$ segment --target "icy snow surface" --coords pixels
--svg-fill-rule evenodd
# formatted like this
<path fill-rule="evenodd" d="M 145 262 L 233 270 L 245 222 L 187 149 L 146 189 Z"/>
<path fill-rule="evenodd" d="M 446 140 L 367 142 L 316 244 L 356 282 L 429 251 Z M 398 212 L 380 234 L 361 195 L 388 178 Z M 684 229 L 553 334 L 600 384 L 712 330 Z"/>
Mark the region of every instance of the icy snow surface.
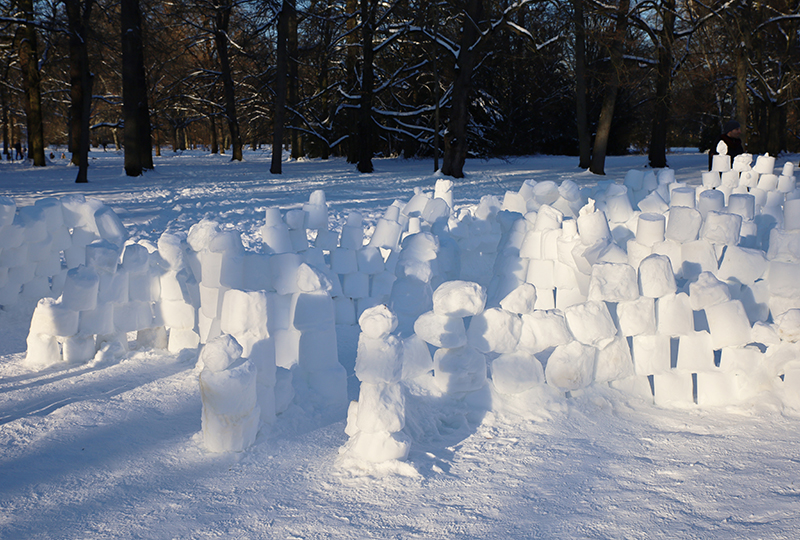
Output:
<path fill-rule="evenodd" d="M 0 538 L 340 538 L 796 538 L 800 527 L 800 419 L 774 402 L 732 408 L 662 409 L 608 389 L 593 387 L 563 400 L 539 394 L 523 405 L 525 420 L 506 410 L 481 415 L 469 402 L 414 402 L 415 439 L 407 462 L 378 465 L 361 471 L 336 466 L 339 449 L 347 442 L 344 417 L 309 416 L 295 406 L 279 416 L 270 432 L 261 434 L 245 453 L 213 454 L 203 448 L 201 433 L 201 404 L 196 349 L 178 353 L 134 349 L 122 356 L 99 356 L 89 363 L 31 372 L 22 365 L 31 312 L 0 311 Z M 156 158 L 156 170 L 139 179 L 123 177 L 121 154 L 91 152 L 90 185 L 74 185 L 76 170 L 57 159 L 45 169 L 0 162 L 0 196 L 12 197 L 20 208 L 45 197 L 78 193 L 100 199 L 120 216 L 133 239 L 156 242 L 164 231 L 185 232 L 205 216 L 238 230 L 247 248 L 259 245 L 266 208 L 300 209 L 315 189 L 325 191 L 331 222 L 338 232 L 351 212 L 361 212 L 368 236 L 393 200 L 409 201 L 416 186 L 431 194 L 436 178 L 430 161 L 375 160 L 376 173 L 363 176 L 343 160 L 286 162 L 283 176 L 269 175 L 269 152 L 247 152 L 244 164 L 193 152 Z M 524 180 L 573 181 L 582 186 L 604 180 L 622 182 L 627 170 L 645 167 L 643 156 L 608 157 L 605 179 L 576 171 L 577 158 L 547 157 L 467 162 L 468 178 L 454 182 L 455 207 L 520 188 Z M 698 185 L 708 159 L 704 154 L 673 154 L 668 157 L 677 181 Z M 340 361 L 348 369 L 350 399 L 357 399 L 356 334 L 340 345 Z"/>

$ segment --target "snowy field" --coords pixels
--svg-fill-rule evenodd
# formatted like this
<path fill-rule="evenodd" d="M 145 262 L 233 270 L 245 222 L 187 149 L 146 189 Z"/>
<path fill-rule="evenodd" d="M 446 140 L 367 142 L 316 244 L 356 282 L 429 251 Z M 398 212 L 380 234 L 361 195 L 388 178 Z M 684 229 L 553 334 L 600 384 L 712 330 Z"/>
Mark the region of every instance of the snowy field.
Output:
<path fill-rule="evenodd" d="M 770 400 L 730 408 L 660 408 L 607 388 L 593 388 L 565 400 L 543 400 L 537 413 L 524 419 L 503 413 L 449 415 L 463 421 L 440 424 L 437 435 L 414 441 L 406 466 L 377 468 L 366 474 L 337 466 L 338 451 L 347 441 L 344 416 L 308 415 L 292 407 L 244 453 L 215 454 L 203 449 L 201 432 L 201 402 L 194 349 L 177 354 L 132 349 L 124 358 L 31 372 L 22 365 L 32 309 L 0 310 L 0 539 L 101 538 L 284 538 L 299 539 L 440 538 L 800 538 L 800 418 Z M 269 152 L 247 152 L 243 164 L 195 152 L 155 158 L 156 170 L 136 179 L 123 176 L 121 154 L 92 151 L 88 185 L 73 184 L 76 170 L 57 158 L 43 170 L 18 163 L 0 162 L 0 194 L 25 207 L 44 197 L 82 194 L 102 200 L 120 216 L 134 240 L 156 240 L 165 231 L 185 231 L 205 217 L 239 229 L 246 247 L 257 250 L 266 207 L 300 208 L 314 190 L 325 190 L 332 224 L 339 230 L 352 210 L 363 214 L 368 234 L 393 200 L 409 201 L 415 187 L 430 191 L 438 177 L 432 173 L 432 161 L 375 160 L 375 174 L 362 175 L 343 160 L 284 162 L 284 175 L 269 175 Z M 598 183 L 598 177 L 576 170 L 577 158 L 543 156 L 468 162 L 454 189 L 456 206 L 477 203 L 482 196 L 517 191 L 526 179 Z M 699 184 L 708 162 L 705 154 L 676 153 L 667 157 L 678 181 Z M 608 157 L 605 180 L 621 182 L 627 170 L 645 167 L 646 156 Z M 340 362 L 349 370 L 349 398 L 357 399 L 354 341 L 340 343 Z"/>

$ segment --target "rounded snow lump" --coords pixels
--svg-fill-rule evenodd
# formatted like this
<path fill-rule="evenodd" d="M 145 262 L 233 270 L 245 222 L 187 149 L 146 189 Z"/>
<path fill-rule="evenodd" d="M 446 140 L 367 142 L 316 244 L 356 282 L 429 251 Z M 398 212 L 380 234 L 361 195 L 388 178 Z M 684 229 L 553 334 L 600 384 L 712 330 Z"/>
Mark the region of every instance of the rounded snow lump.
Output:
<path fill-rule="evenodd" d="M 568 344 L 557 347 L 549 358 L 545 372 L 548 384 L 564 391 L 573 391 L 589 386 L 593 380 L 597 350 L 593 346 L 584 345 L 576 340 Z"/>
<path fill-rule="evenodd" d="M 491 366 L 492 378 L 495 387 L 500 393 L 512 395 L 520 393 L 544 382 L 544 370 L 539 360 L 531 354 L 521 351 L 517 351 L 501 355 L 493 361 Z"/>
<path fill-rule="evenodd" d="M 395 314 L 384 304 L 369 308 L 364 311 L 359 318 L 359 324 L 362 332 L 368 337 L 376 339 L 381 339 L 386 337 L 397 328 L 398 320 Z"/>
<path fill-rule="evenodd" d="M 440 315 L 459 317 L 473 316 L 483 311 L 486 301 L 486 290 L 480 285 L 473 282 L 455 280 L 441 284 L 433 294 L 433 311 Z"/>

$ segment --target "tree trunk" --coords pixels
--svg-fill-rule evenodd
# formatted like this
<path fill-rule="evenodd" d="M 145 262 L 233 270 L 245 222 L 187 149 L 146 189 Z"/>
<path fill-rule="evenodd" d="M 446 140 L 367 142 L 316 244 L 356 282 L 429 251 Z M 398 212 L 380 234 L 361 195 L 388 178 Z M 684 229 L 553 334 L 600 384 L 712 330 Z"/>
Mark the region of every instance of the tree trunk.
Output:
<path fill-rule="evenodd" d="M 362 78 L 358 124 L 359 158 L 357 166 L 358 171 L 362 173 L 371 173 L 374 169 L 372 162 L 373 150 L 373 135 L 372 102 L 374 86 L 373 46 L 374 22 L 374 11 L 377 5 L 377 0 L 361 0 L 362 50 Z"/>
<path fill-rule="evenodd" d="M 629 5 L 629 0 L 620 0 L 615 27 L 611 43 L 608 48 L 610 59 L 610 72 L 602 105 L 592 156 L 590 171 L 596 174 L 603 175 L 605 158 L 616 101 L 621 79 L 621 73 L 623 66 L 624 41 L 627 30 L 627 16 Z"/>
<path fill-rule="evenodd" d="M 673 53 L 673 38 L 675 19 L 675 0 L 662 0 L 661 8 L 662 20 L 662 26 L 659 33 L 658 52 L 657 56 L 658 62 L 656 73 L 656 90 L 649 151 L 649 163 L 652 168 L 663 168 L 667 166 L 666 157 L 667 135 L 671 104 L 671 92 Z"/>
<path fill-rule="evenodd" d="M 736 118 L 740 125 L 741 133 L 740 138 L 742 142 L 743 146 L 747 147 L 747 131 L 749 108 L 749 100 L 747 84 L 748 66 L 748 45 L 743 43 L 736 47 L 735 56 L 736 82 L 735 92 L 736 104 Z"/>
<path fill-rule="evenodd" d="M 289 107 L 293 110 L 297 110 L 299 99 L 299 76 L 298 72 L 299 58 L 297 26 L 298 25 L 296 5 L 296 0 L 289 0 L 288 4 L 289 10 L 287 42 L 288 54 L 288 99 Z M 298 159 L 304 155 L 303 146 L 303 137 L 299 130 L 300 126 L 300 118 L 294 112 L 290 112 L 290 121 L 291 155 L 292 159 Z"/>
<path fill-rule="evenodd" d="M 354 92 L 357 84 L 357 76 L 356 72 L 357 60 L 358 39 L 356 14 L 359 5 L 357 0 L 346 0 L 345 9 L 347 18 L 346 29 L 347 35 L 346 42 L 345 63 L 347 88 Z M 357 163 L 360 157 L 358 140 L 358 111 L 348 108 L 345 112 L 345 126 L 348 136 L 345 146 L 348 163 Z"/>
<path fill-rule="evenodd" d="M 11 147 L 9 117 L 9 106 L 6 85 L 0 85 L 0 108 L 2 108 L 3 135 L 3 154 L 7 160 Z M 4 80 L 8 80 L 8 69 L 6 69 Z M 2 160 L 2 156 L 0 156 L 0 160 Z"/>
<path fill-rule="evenodd" d="M 460 51 L 456 63 L 456 76 L 453 86 L 449 121 L 448 126 L 449 134 L 445 141 L 445 151 L 443 159 L 442 174 L 456 178 L 464 178 L 463 170 L 467 153 L 467 128 L 469 116 L 469 103 L 472 87 L 472 75 L 476 62 L 478 53 L 474 46 L 479 38 L 479 31 L 476 25 L 483 20 L 483 0 L 469 0 L 463 23 L 460 46 Z"/>
<path fill-rule="evenodd" d="M 124 128 L 124 165 L 127 176 L 140 176 L 144 170 L 153 169 L 149 111 L 147 100 L 147 84 L 144 66 L 141 14 L 138 0 L 121 0 L 123 104 Z"/>
<path fill-rule="evenodd" d="M 94 0 L 65 0 L 65 4 L 70 32 L 69 43 L 71 95 L 71 103 L 69 111 L 69 150 L 72 154 L 71 162 L 79 168 L 75 183 L 83 183 L 88 182 L 88 158 L 90 139 L 90 119 L 93 76 L 90 70 L 88 52 L 87 34 L 86 30 Z"/>
<path fill-rule="evenodd" d="M 583 0 L 573 0 L 575 31 L 575 65 L 576 87 L 576 119 L 579 147 L 579 168 L 588 169 L 591 164 L 591 137 L 588 125 L 586 72 L 585 57 L 585 24 L 583 12 Z"/>
<path fill-rule="evenodd" d="M 215 24 L 215 43 L 219 59 L 225 99 L 225 112 L 232 142 L 232 161 L 242 161 L 243 157 L 242 150 L 242 144 L 236 110 L 235 91 L 228 51 L 228 30 L 232 6 L 230 0 L 215 0 L 216 9 Z"/>
<path fill-rule="evenodd" d="M 282 174 L 283 133 L 284 129 L 287 89 L 288 62 L 287 39 L 289 20 L 288 0 L 284 0 L 282 8 L 278 18 L 277 46 L 276 87 L 276 98 L 274 119 L 272 152 L 270 172 L 274 174 Z"/>
<path fill-rule="evenodd" d="M 219 145 L 217 136 L 216 123 L 213 114 L 209 118 L 210 129 L 211 143 L 211 148 L 210 150 L 211 154 L 217 154 L 219 151 Z"/>
<path fill-rule="evenodd" d="M 33 159 L 34 166 L 45 166 L 44 143 L 41 100 L 41 89 L 40 76 L 38 68 L 38 52 L 36 28 L 32 23 L 19 26 L 17 38 L 20 64 L 23 78 L 23 87 L 25 95 L 25 106 L 28 136 L 28 157 Z M 31 23 L 34 21 L 33 0 L 19 0 L 19 8 L 24 14 L 25 19 Z"/>

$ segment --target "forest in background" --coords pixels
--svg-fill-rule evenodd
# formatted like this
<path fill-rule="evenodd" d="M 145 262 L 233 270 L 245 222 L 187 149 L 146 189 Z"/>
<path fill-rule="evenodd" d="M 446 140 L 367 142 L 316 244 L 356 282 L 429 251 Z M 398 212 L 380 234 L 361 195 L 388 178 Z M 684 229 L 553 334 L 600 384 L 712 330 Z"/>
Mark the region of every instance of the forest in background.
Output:
<path fill-rule="evenodd" d="M 605 155 L 646 152 L 653 168 L 667 165 L 666 148 L 677 146 L 708 148 L 731 117 L 741 122 L 746 150 L 753 153 L 800 151 L 800 0 L 615 0 L 282 0 L 0 0 L 0 101 L 4 154 L 21 139 L 35 165 L 44 165 L 48 145 L 66 145 L 80 170 L 77 181 L 86 181 L 88 145 L 125 148 L 125 173 L 135 176 L 152 167 L 152 153 L 200 147 L 241 160 L 243 145 L 290 148 L 292 158 L 345 156 L 363 172 L 371 172 L 373 156 L 435 156 L 444 174 L 461 178 L 466 157 L 548 154 L 576 155 L 576 165 L 602 175 Z M 271 171 L 281 173 L 280 152 L 275 152 Z"/>

